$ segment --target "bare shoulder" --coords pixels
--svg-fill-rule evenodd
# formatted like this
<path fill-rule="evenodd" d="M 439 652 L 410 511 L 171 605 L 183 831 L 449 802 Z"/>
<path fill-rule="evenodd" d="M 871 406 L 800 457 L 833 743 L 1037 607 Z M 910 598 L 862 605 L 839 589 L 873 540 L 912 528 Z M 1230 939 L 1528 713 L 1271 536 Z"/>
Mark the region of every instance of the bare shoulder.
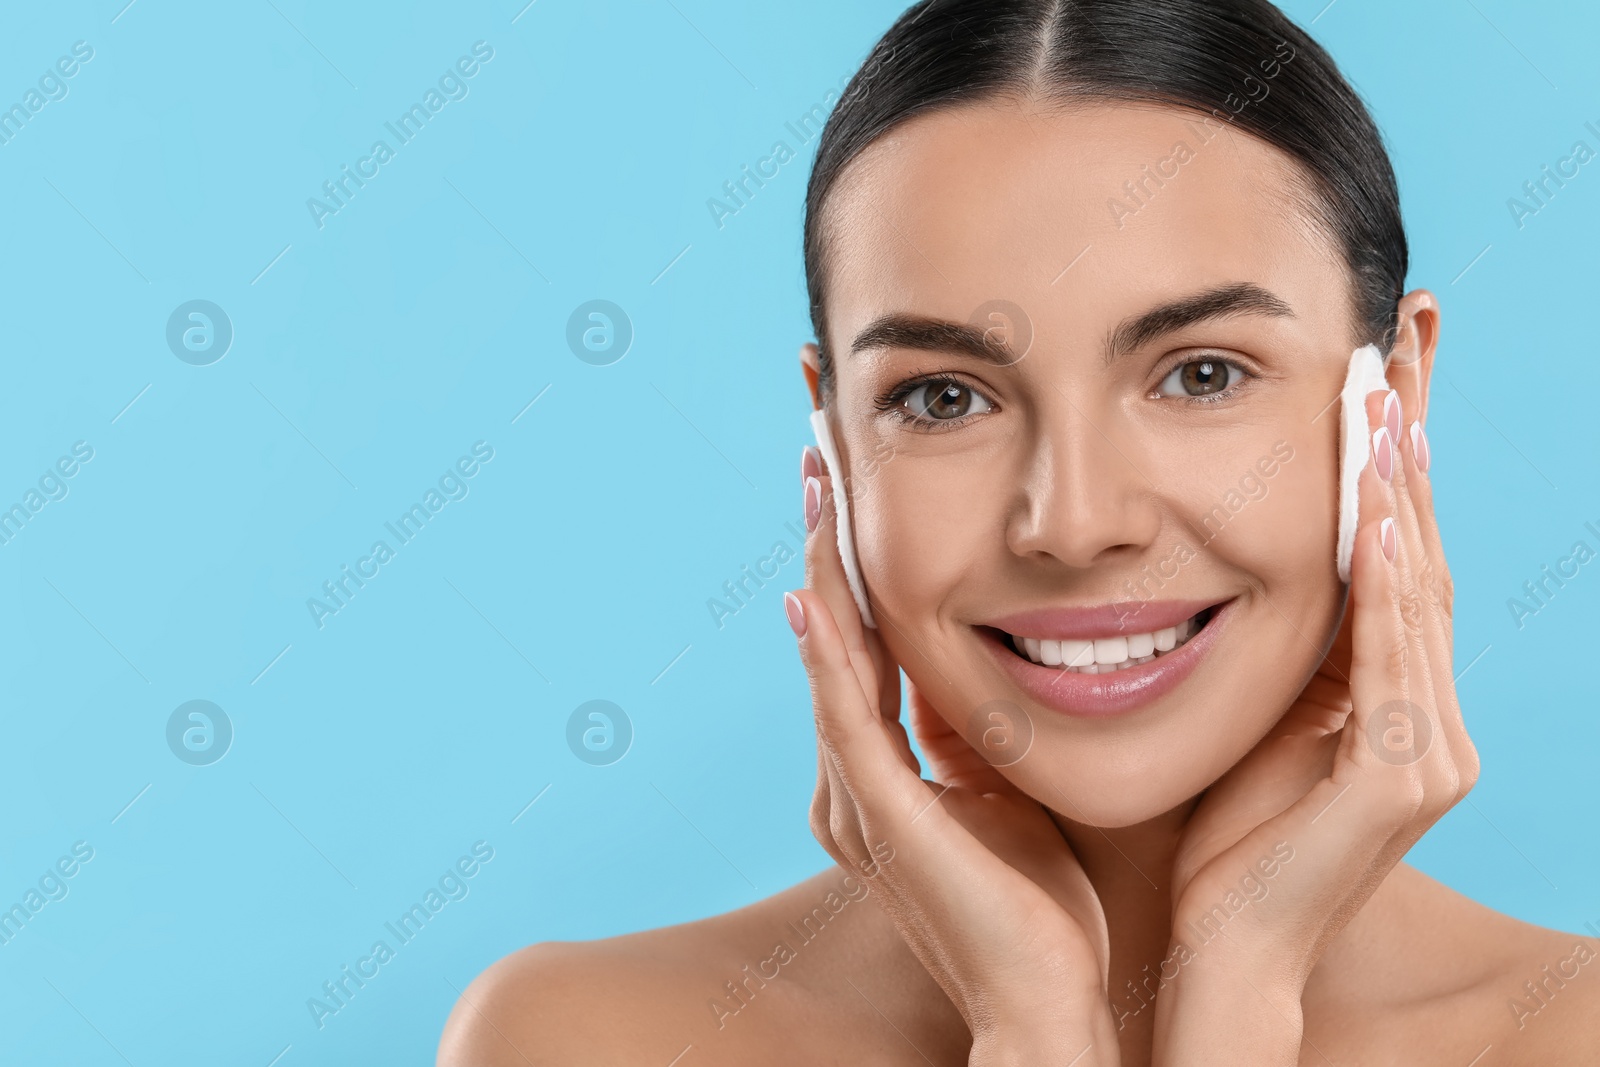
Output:
<path fill-rule="evenodd" d="M 437 1061 L 439 1067 L 602 1067 L 609 1064 L 736 1063 L 834 1063 L 825 1046 L 833 1036 L 843 1036 L 855 1011 L 840 1011 L 837 975 L 846 966 L 865 983 L 876 972 L 894 972 L 909 956 L 860 884 L 834 868 L 739 910 L 693 922 L 591 942 L 548 942 L 521 949 L 495 962 L 465 989 L 443 1030 Z"/>
<path fill-rule="evenodd" d="M 1359 916 L 1323 958 L 1333 966 L 1321 979 L 1321 1023 L 1314 1032 L 1309 1014 L 1307 1035 L 1321 1051 L 1306 1050 L 1309 1063 L 1337 1048 L 1365 1064 L 1473 1064 L 1477 1067 L 1536 1063 L 1544 1067 L 1594 1064 L 1600 1029 L 1600 939 L 1542 927 L 1493 910 L 1403 864 L 1397 867 Z"/>
<path fill-rule="evenodd" d="M 1536 1063 L 1550 1067 L 1576 1067 L 1595 1064 L 1600 1037 L 1600 939 L 1529 924 L 1502 916 L 1510 924 L 1505 931 L 1503 966 L 1479 979 L 1472 998 L 1487 1016 L 1501 1020 L 1496 1030 L 1501 1039 L 1484 1059 L 1484 1064 Z"/>
<path fill-rule="evenodd" d="M 670 1062 L 676 1053 L 665 1048 L 675 1005 L 671 990 L 688 982 L 688 975 L 669 938 L 631 935 L 594 942 L 550 942 L 528 946 L 497 961 L 469 984 L 453 1010 L 441 1037 L 437 1063 L 442 1067 L 540 1067 L 585 1063 Z"/>

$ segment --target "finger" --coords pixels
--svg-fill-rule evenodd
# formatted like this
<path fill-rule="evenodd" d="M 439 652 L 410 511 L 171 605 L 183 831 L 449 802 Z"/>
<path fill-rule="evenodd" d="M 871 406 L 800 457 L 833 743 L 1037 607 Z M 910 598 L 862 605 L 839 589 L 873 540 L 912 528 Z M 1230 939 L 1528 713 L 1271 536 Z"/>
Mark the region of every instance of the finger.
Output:
<path fill-rule="evenodd" d="M 1472 762 L 1476 757 L 1462 721 L 1453 678 L 1453 631 L 1437 590 L 1434 566 L 1444 566 L 1436 525 L 1432 520 L 1431 501 L 1424 505 L 1428 481 L 1416 463 L 1415 443 L 1410 433 L 1403 433 L 1395 451 L 1393 485 L 1400 538 L 1398 577 L 1402 615 L 1414 635 L 1426 668 L 1419 681 L 1425 680 L 1429 697 L 1426 705 L 1433 711 L 1440 729 L 1437 746 L 1427 754 L 1428 766 L 1436 776 L 1435 786 L 1461 796 L 1458 765 Z M 1391 394 L 1398 422 L 1405 416 L 1398 395 Z"/>
<path fill-rule="evenodd" d="M 840 559 L 836 531 L 837 513 L 833 506 L 831 487 L 833 479 L 826 475 L 806 479 L 804 486 L 805 519 L 808 530 L 806 557 L 807 588 L 816 592 L 830 608 L 843 642 L 862 682 L 862 690 L 872 699 L 875 712 L 881 689 L 877 667 L 866 645 L 863 626 Z"/>
<path fill-rule="evenodd" d="M 1391 476 L 1395 452 L 1386 432 L 1382 390 L 1367 396 L 1369 424 L 1373 429 L 1372 455 L 1359 476 L 1360 513 L 1353 556 L 1350 606 L 1352 635 L 1351 692 L 1353 711 L 1347 726 L 1362 735 L 1347 741 L 1363 741 L 1351 755 L 1359 766 L 1379 768 L 1396 765 L 1375 759 L 1364 743 L 1372 716 L 1387 703 L 1410 698 L 1416 655 L 1398 604 L 1400 537 L 1392 481 L 1384 476 L 1386 462 Z"/>
<path fill-rule="evenodd" d="M 827 614 L 826 606 L 807 612 L 805 599 L 798 593 L 785 594 L 785 608 L 796 634 L 812 688 L 819 765 L 817 786 L 810 811 L 810 823 L 814 836 L 839 866 L 852 871 L 868 854 L 862 819 L 850 792 L 841 779 L 842 758 L 834 744 L 843 729 L 837 721 L 841 708 L 858 702 L 862 706 L 854 710 L 858 720 L 872 717 L 858 681 L 854 681 L 853 666 L 830 667 L 829 658 L 820 652 L 808 655 L 806 639 L 812 636 L 820 613 Z M 813 644 L 826 644 L 825 637 L 815 637 Z"/>
<path fill-rule="evenodd" d="M 840 857 L 835 855 L 832 840 L 828 833 L 829 819 L 832 803 L 832 761 L 827 749 L 827 744 L 819 730 L 816 737 L 817 763 L 817 776 L 809 816 L 810 825 L 814 835 L 823 846 L 837 861 Z"/>
<path fill-rule="evenodd" d="M 878 705 L 880 713 L 888 722 L 898 720 L 900 709 L 900 682 L 898 665 L 893 662 L 878 633 L 874 631 L 867 633 L 863 627 L 863 637 L 878 679 Z M 803 451 L 801 468 L 803 491 L 808 478 L 818 478 L 819 482 L 826 472 L 824 459 L 819 448 L 808 445 Z M 824 506 L 833 499 L 830 494 Z M 814 349 L 814 344 L 805 346 Z M 850 638 L 847 632 L 847 644 Z"/>
<path fill-rule="evenodd" d="M 1406 697 L 1417 707 L 1402 710 L 1415 719 L 1426 713 L 1429 722 L 1415 722 L 1410 728 L 1417 732 L 1417 768 L 1431 797 L 1449 796 L 1446 808 L 1462 796 L 1462 766 L 1476 761 L 1454 694 L 1451 635 L 1435 596 L 1430 596 L 1423 575 L 1431 565 L 1432 551 L 1425 538 L 1414 497 L 1412 479 L 1424 480 L 1413 459 L 1407 460 L 1411 442 L 1390 437 L 1405 415 L 1398 394 L 1390 390 L 1381 397 L 1385 428 L 1381 434 L 1389 439 L 1382 450 L 1375 449 L 1374 465 L 1386 458 L 1394 510 L 1396 549 L 1393 572 L 1397 605 L 1405 627 L 1410 660 Z"/>
<path fill-rule="evenodd" d="M 814 798 L 811 819 L 813 834 L 836 863 L 848 870 L 853 870 L 866 850 L 861 829 L 861 819 L 848 792 L 839 779 L 834 756 L 819 728 L 818 737 L 819 771 L 819 788 Z"/>
<path fill-rule="evenodd" d="M 1453 584 L 1449 572 L 1434 508 L 1431 474 L 1431 447 L 1420 421 L 1410 421 L 1402 434 L 1401 450 L 1408 502 L 1416 516 L 1422 542 L 1426 549 L 1427 568 L 1419 576 L 1424 582 L 1423 591 L 1430 603 L 1438 608 L 1448 640 L 1453 640 Z"/>
<path fill-rule="evenodd" d="M 806 547 L 808 585 L 827 600 L 863 689 L 894 740 L 901 761 L 920 777 L 920 768 L 900 719 L 899 669 L 885 649 L 878 631 L 866 631 L 850 590 L 839 555 L 836 527 L 838 512 L 832 505 L 831 478 L 825 476 L 808 478 L 805 485 L 808 532 Z"/>
<path fill-rule="evenodd" d="M 926 803 L 927 785 L 902 762 L 891 737 L 866 695 L 832 611 L 816 590 L 806 589 L 789 594 L 803 612 L 803 632 L 799 638 L 801 654 L 810 681 L 819 737 L 831 759 L 838 779 L 830 781 L 830 789 L 842 789 L 861 814 L 863 822 L 895 823 Z M 844 798 L 833 796 L 835 805 Z"/>
<path fill-rule="evenodd" d="M 1453 586 L 1434 509 L 1431 478 L 1426 470 L 1431 464 L 1430 448 L 1420 421 L 1412 421 L 1402 436 L 1400 473 L 1404 480 L 1399 502 L 1413 528 L 1417 555 L 1415 579 L 1418 594 L 1429 615 L 1430 636 L 1439 652 L 1433 659 L 1435 666 L 1435 688 L 1441 699 L 1440 715 L 1457 758 L 1464 763 L 1476 761 L 1455 694 L 1453 655 Z"/>
<path fill-rule="evenodd" d="M 1367 403 L 1372 441 L 1371 456 L 1363 477 L 1363 490 L 1373 482 L 1367 475 L 1375 475 L 1375 482 L 1382 483 L 1378 496 L 1386 498 L 1384 516 L 1391 519 L 1393 558 L 1391 572 L 1393 600 L 1405 631 L 1407 656 L 1407 689 L 1402 695 L 1419 703 L 1431 703 L 1434 697 L 1429 645 L 1425 628 L 1425 610 L 1414 584 L 1414 564 L 1421 547 L 1416 535 L 1414 517 L 1407 513 L 1399 435 L 1402 417 L 1398 395 L 1394 390 L 1380 390 L 1367 394 Z"/>

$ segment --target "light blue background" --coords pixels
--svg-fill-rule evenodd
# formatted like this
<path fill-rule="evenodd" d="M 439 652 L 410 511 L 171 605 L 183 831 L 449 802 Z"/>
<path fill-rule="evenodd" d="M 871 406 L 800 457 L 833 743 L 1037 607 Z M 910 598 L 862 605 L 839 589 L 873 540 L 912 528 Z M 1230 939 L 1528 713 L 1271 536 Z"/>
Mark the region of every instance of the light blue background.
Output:
<path fill-rule="evenodd" d="M 801 203 L 813 148 L 784 127 L 842 86 L 901 5 L 880 0 L 751 5 L 720 0 L 559 0 L 346 5 L 99 0 L 9 7 L 0 41 L 0 104 L 16 100 L 79 39 L 95 56 L 0 152 L 4 213 L 0 506 L 9 506 L 80 439 L 95 455 L 1 552 L 4 676 L 0 906 L 9 905 L 80 839 L 95 855 L 0 953 L 0 1054 L 13 1063 L 428 1063 L 457 991 L 498 956 L 536 940 L 589 938 L 705 916 L 772 893 L 828 863 L 805 824 L 815 765 L 807 692 L 779 601 L 803 577 L 798 559 L 719 630 L 705 603 L 799 524 L 798 450 L 808 437 L 795 349 L 809 337 L 800 254 Z M 1505 602 L 1600 523 L 1594 378 L 1600 163 L 1591 164 L 1519 231 L 1505 202 L 1600 123 L 1600 12 L 1586 2 L 1295 0 L 1287 10 L 1327 45 L 1374 109 L 1398 165 L 1414 257 L 1411 281 L 1440 293 L 1446 323 L 1430 421 L 1439 513 L 1458 590 L 1457 666 L 1469 724 L 1484 760 L 1481 784 L 1411 855 L 1424 870 L 1497 909 L 1567 930 L 1598 920 L 1593 669 L 1600 563 L 1592 563 L 1519 631 Z M 480 839 L 495 858 L 321 1030 L 305 1004 Z M 494 460 L 320 630 L 305 605 L 479 440 Z M 494 58 L 320 230 L 305 203 L 481 39 Z M 572 309 L 599 297 L 624 306 L 637 332 L 626 358 L 603 368 L 577 360 L 564 340 Z M 168 715 L 193 698 L 220 704 L 237 732 L 226 758 L 205 768 L 179 762 L 164 741 Z M 580 763 L 564 741 L 568 714 L 595 697 L 622 705 L 637 734 L 613 766 Z M 222 305 L 236 336 L 220 363 L 191 367 L 166 348 L 167 316 L 191 298 Z M 800 154 L 719 230 L 705 202 L 780 139 Z"/>

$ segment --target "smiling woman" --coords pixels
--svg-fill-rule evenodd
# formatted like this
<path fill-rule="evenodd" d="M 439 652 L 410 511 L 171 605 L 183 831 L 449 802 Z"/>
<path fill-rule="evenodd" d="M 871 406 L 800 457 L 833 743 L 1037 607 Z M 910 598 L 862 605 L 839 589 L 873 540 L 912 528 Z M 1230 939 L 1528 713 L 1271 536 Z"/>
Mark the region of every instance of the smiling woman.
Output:
<path fill-rule="evenodd" d="M 1453 690 L 1451 584 L 1433 511 L 1424 423 L 1441 319 L 1433 293 L 1406 289 L 1407 249 L 1395 179 L 1375 123 L 1326 53 L 1266 0 L 925 0 L 906 11 L 879 43 L 827 122 L 808 189 L 804 245 L 815 341 L 801 346 L 801 366 L 832 457 L 803 454 L 807 584 L 784 601 L 810 679 L 819 750 L 812 832 L 867 896 L 832 915 L 816 944 L 772 972 L 747 972 L 840 878 L 833 870 L 728 915 L 594 943 L 537 945 L 499 961 L 466 990 L 443 1035 L 441 1064 L 741 1063 L 1045 1064 L 1586 1063 L 1600 1022 L 1600 984 L 1568 965 L 1559 995 L 1524 980 L 1600 945 L 1491 912 L 1401 862 L 1410 847 L 1475 785 L 1479 763 Z M 1381 352 L 1389 386 L 1362 396 L 1371 460 L 1359 469 L 1358 522 L 1348 584 L 1338 568 L 1341 423 L 1329 414 L 1360 348 Z M 1200 125 L 1210 134 L 1163 186 L 1139 183 Z M 839 545 L 857 558 L 866 611 L 854 604 Z M 1014 308 L 1010 331 L 986 326 L 995 306 Z M 1142 187 L 1136 212 L 1105 209 Z"/>

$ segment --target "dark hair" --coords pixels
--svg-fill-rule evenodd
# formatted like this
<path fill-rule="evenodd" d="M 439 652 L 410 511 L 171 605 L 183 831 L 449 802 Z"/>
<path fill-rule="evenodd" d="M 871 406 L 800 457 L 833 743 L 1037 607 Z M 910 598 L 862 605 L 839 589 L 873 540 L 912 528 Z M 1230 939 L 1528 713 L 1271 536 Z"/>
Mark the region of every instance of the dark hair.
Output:
<path fill-rule="evenodd" d="M 1386 353 L 1392 344 L 1409 259 L 1395 177 L 1377 127 L 1328 54 L 1268 0 L 920 0 L 898 18 L 851 80 L 825 125 L 807 189 L 804 229 L 804 257 L 812 323 L 820 348 L 822 393 L 831 389 L 832 367 L 823 297 L 828 251 L 820 223 L 827 194 L 849 162 L 882 134 L 917 114 L 1012 94 L 1064 101 L 1079 98 L 1176 106 L 1224 120 L 1285 152 L 1303 166 L 1310 183 L 1310 208 L 1343 252 L 1351 277 L 1358 343 L 1375 343 Z M 1271 79 L 1270 90 L 1259 96 L 1249 87 Z"/>

